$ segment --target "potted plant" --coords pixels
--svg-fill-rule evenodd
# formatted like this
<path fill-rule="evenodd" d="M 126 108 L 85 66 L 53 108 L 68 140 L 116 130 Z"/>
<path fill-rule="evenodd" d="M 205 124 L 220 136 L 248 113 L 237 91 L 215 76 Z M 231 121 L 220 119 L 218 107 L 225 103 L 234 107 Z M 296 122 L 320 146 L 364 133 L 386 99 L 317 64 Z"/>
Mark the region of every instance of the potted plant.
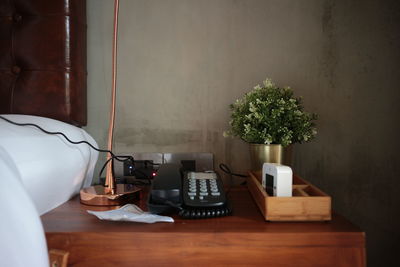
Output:
<path fill-rule="evenodd" d="M 290 162 L 284 162 L 285 154 L 291 144 L 306 142 L 312 140 L 316 134 L 316 130 L 314 121 L 317 119 L 317 114 L 305 112 L 301 103 L 301 98 L 294 98 L 292 89 L 288 87 L 281 88 L 275 85 L 268 77 L 263 83 L 263 86 L 257 85 L 240 99 L 236 100 L 230 107 L 231 111 L 230 129 L 224 132 L 224 136 L 235 136 L 239 137 L 244 141 L 250 144 L 250 155 L 253 166 L 253 170 L 259 170 L 264 162 L 273 162 L 290 165 Z"/>

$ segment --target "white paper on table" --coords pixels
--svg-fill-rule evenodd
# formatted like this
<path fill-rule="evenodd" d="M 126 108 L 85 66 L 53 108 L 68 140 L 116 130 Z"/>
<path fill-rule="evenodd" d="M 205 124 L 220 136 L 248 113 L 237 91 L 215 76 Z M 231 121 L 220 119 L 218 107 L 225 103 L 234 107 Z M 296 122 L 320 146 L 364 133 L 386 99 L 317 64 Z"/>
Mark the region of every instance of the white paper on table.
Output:
<path fill-rule="evenodd" d="M 127 204 L 118 209 L 106 211 L 95 211 L 87 210 L 88 213 L 94 215 L 102 220 L 121 221 L 126 221 L 146 223 L 165 222 L 174 222 L 173 218 L 167 216 L 163 216 L 149 213 L 142 210 L 137 206 L 133 204 Z"/>

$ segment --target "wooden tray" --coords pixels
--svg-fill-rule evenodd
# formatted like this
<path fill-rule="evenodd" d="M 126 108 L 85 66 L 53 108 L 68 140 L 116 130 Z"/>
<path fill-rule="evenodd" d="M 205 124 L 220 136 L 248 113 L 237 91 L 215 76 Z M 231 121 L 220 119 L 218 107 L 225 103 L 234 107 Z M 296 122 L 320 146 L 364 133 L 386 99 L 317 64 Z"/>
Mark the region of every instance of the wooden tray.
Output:
<path fill-rule="evenodd" d="M 293 175 L 293 197 L 279 197 L 269 196 L 262 186 L 261 183 L 261 173 L 256 173 L 250 172 L 247 182 L 248 188 L 257 205 L 267 221 L 327 221 L 331 220 L 331 197 L 326 194 L 316 187 L 306 181 L 295 175 Z"/>

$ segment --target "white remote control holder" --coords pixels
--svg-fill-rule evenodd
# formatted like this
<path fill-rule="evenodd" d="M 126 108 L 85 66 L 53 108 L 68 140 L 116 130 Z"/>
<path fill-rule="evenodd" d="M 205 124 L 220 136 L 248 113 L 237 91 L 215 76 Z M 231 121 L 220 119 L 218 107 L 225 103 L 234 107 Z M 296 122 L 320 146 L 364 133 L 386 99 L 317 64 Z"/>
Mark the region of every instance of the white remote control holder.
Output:
<path fill-rule="evenodd" d="M 292 169 L 288 166 L 283 165 L 275 163 L 264 163 L 262 170 L 262 185 L 269 195 L 280 197 L 292 197 L 292 186 L 293 176 Z"/>

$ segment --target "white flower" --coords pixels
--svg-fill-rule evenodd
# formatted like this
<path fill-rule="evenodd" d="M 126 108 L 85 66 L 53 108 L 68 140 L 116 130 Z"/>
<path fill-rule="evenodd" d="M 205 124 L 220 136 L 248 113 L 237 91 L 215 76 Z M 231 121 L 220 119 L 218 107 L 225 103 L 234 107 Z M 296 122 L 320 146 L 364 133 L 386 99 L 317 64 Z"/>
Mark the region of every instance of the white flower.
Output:
<path fill-rule="evenodd" d="M 256 110 L 256 107 L 253 102 L 250 102 L 249 105 L 249 111 L 253 113 L 256 112 L 257 108 Z"/>
<path fill-rule="evenodd" d="M 264 82 L 263 80 L 263 83 L 266 88 L 270 88 L 275 86 L 271 79 L 267 78 Z"/>
<path fill-rule="evenodd" d="M 263 118 L 262 114 L 261 114 L 257 112 L 255 112 L 254 115 L 255 118 L 259 120 L 261 120 Z"/>
<path fill-rule="evenodd" d="M 245 130 L 247 132 L 251 131 L 250 130 L 250 126 L 251 128 L 250 124 L 244 124 Z"/>
<path fill-rule="evenodd" d="M 272 142 L 270 139 L 265 139 L 264 144 L 270 145 Z"/>

